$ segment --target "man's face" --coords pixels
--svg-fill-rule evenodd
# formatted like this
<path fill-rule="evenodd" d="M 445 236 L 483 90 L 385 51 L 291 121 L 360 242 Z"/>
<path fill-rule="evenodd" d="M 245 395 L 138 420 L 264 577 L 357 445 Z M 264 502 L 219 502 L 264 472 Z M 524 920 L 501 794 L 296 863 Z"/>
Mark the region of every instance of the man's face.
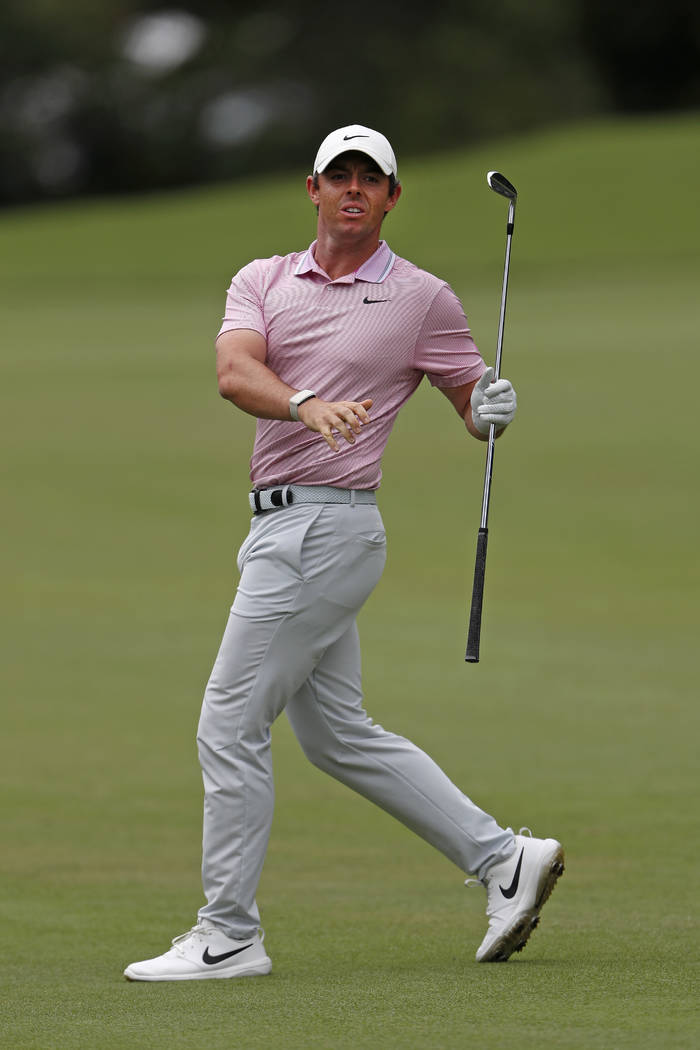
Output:
<path fill-rule="evenodd" d="M 389 177 L 383 174 L 372 160 L 364 154 L 350 152 L 339 155 L 318 177 L 318 187 L 314 187 L 312 177 L 307 178 L 307 190 L 312 201 L 319 208 L 319 231 L 323 230 L 336 235 L 347 235 L 358 239 L 378 231 L 385 213 L 395 207 L 402 188 L 397 184 L 393 193 L 389 195 Z"/>

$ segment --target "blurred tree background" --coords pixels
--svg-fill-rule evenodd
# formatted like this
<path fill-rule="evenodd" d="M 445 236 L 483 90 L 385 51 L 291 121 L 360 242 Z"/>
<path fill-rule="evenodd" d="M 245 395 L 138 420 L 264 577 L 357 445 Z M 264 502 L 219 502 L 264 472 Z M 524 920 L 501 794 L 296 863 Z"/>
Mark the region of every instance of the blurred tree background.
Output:
<path fill-rule="evenodd" d="M 694 108 L 700 104 L 700 6 L 688 0 L 636 0 L 635 4 L 611 5 L 605 0 L 437 0 L 433 4 L 312 5 L 295 0 L 263 0 L 257 6 L 216 0 L 162 3 L 132 0 L 6 0 L 0 9 L 0 204 L 9 205 L 51 198 L 175 187 L 309 165 L 320 140 L 331 128 L 356 121 L 385 130 L 401 157 L 594 114 Z"/>

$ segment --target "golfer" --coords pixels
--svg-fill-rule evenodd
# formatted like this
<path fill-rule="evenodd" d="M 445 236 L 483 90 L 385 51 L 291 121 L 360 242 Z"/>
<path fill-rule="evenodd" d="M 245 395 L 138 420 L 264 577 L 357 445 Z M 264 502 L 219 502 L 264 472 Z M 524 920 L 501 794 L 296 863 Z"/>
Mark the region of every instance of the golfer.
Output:
<path fill-rule="evenodd" d="M 202 871 L 205 902 L 192 929 L 176 938 L 163 956 L 129 965 L 124 976 L 135 981 L 162 981 L 263 975 L 271 972 L 256 897 L 273 815 L 271 725 L 284 710 L 308 760 L 400 820 L 487 888 L 488 928 L 476 960 L 504 960 L 524 946 L 563 867 L 563 851 L 558 841 L 513 834 L 463 794 L 421 749 L 374 723 L 363 708 L 357 614 L 380 578 L 385 560 L 385 534 L 377 504 L 382 455 L 397 413 L 425 376 L 448 398 L 472 436 L 484 441 L 492 422 L 500 432 L 513 420 L 517 398 L 509 380 L 494 380 L 474 344 L 460 302 L 445 282 L 397 256 L 380 236 L 382 222 L 402 196 L 394 153 L 384 135 L 358 124 L 332 131 L 320 146 L 306 190 L 317 211 L 317 239 L 304 251 L 251 262 L 233 278 L 216 347 L 219 394 L 258 420 L 251 464 L 251 529 L 238 554 L 240 582 L 204 698 L 197 736 L 205 791 Z"/>

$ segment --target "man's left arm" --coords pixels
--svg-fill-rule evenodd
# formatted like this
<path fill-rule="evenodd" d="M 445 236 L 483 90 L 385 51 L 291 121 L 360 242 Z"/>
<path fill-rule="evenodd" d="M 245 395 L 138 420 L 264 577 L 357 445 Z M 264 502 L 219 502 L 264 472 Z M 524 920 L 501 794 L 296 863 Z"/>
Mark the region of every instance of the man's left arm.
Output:
<path fill-rule="evenodd" d="M 516 407 L 516 396 L 511 383 L 504 378 L 493 382 L 494 368 L 486 368 L 479 379 L 460 384 L 459 379 L 463 376 L 473 375 L 484 363 L 472 338 L 462 304 L 450 287 L 443 283 L 428 309 L 416 345 L 414 365 L 427 375 L 432 385 L 437 386 L 452 403 L 463 420 L 470 434 L 480 440 L 487 440 L 491 423 L 495 424 L 497 437 L 514 418 Z"/>
<path fill-rule="evenodd" d="M 487 441 L 491 422 L 496 425 L 496 437 L 500 436 L 513 419 L 517 408 L 517 400 L 514 388 L 508 379 L 500 379 L 493 383 L 494 370 L 488 367 L 479 380 L 453 387 L 440 387 L 441 392 L 448 398 L 464 421 L 466 427 L 470 434 L 479 440 Z"/>

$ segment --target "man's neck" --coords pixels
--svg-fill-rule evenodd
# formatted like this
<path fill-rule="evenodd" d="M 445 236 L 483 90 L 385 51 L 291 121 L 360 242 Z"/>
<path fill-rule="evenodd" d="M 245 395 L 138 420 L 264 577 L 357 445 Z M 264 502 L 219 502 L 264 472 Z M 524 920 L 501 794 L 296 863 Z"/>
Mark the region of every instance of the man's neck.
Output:
<path fill-rule="evenodd" d="M 317 263 L 328 275 L 332 281 L 355 272 L 369 259 L 374 255 L 379 246 L 379 237 L 375 236 L 354 244 L 350 243 L 346 240 L 336 241 L 327 236 L 323 236 L 320 231 L 314 250 L 314 257 Z"/>

